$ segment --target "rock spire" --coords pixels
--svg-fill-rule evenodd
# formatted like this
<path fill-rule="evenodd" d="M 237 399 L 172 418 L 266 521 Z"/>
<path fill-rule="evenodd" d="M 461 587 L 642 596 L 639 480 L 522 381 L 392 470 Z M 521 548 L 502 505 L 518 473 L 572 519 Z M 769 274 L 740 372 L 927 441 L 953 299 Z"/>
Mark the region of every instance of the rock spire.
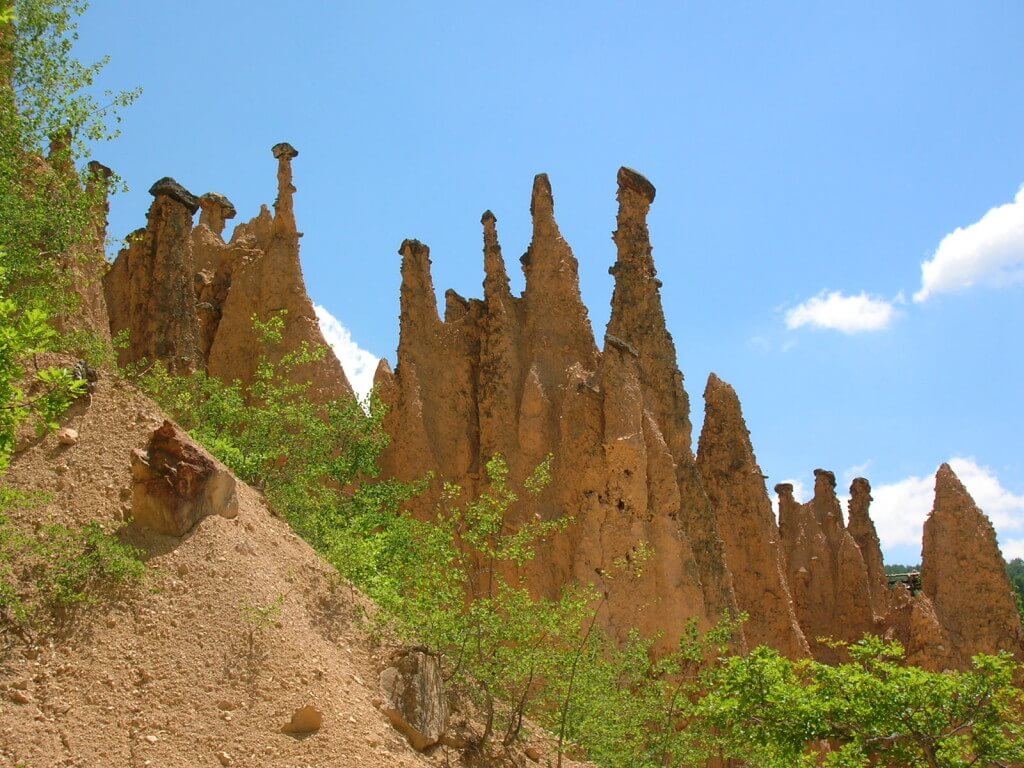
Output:
<path fill-rule="evenodd" d="M 939 621 L 949 634 L 956 661 L 961 666 L 967 664 L 971 656 L 978 653 L 993 653 L 999 650 L 1013 650 L 1019 658 L 1024 633 L 993 526 L 988 518 L 978 507 L 950 466 L 943 463 L 936 474 L 934 506 L 924 525 L 922 572 L 923 591 L 931 600 Z"/>
<path fill-rule="evenodd" d="M 738 607 L 750 616 L 746 629 L 747 638 L 751 645 L 768 645 L 778 649 L 792 658 L 809 654 L 809 649 L 797 619 L 786 576 L 779 533 L 761 470 L 756 460 L 738 397 L 732 387 L 711 373 L 705 391 L 705 418 L 699 442 L 697 463 L 702 483 L 715 511 L 725 548 L 727 565 L 732 573 Z"/>
<path fill-rule="evenodd" d="M 211 192 L 197 197 L 168 176 L 156 182 L 150 190 L 155 197 L 146 228 L 129 237 L 130 246 L 121 252 L 103 280 L 112 333 L 128 330 L 131 346 L 119 354 L 121 365 L 142 360 L 164 360 L 174 371 L 204 370 L 227 381 L 250 382 L 262 355 L 276 361 L 286 352 L 298 349 L 303 343 L 326 348 L 322 359 L 301 365 L 292 374 L 296 382 L 311 382 L 310 397 L 319 402 L 354 395 L 336 356 L 327 347 L 306 289 L 299 260 L 299 237 L 294 217 L 294 188 L 291 163 L 298 153 L 290 144 L 280 143 L 271 150 L 277 162 L 278 193 L 273 216 L 265 207 L 252 221 L 238 226 L 228 243 L 223 238 L 225 223 L 236 215 L 235 207 L 225 195 Z M 278 315 L 283 321 L 281 344 L 267 344 L 253 328 L 253 316 L 266 323 Z M 193 228 L 193 215 L 202 207 L 199 225 Z"/>

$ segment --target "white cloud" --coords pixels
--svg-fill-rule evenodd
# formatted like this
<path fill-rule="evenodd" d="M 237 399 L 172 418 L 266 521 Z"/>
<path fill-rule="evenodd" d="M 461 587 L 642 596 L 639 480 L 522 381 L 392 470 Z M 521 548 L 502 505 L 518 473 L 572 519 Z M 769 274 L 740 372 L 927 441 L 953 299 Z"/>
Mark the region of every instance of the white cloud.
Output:
<path fill-rule="evenodd" d="M 884 550 L 907 546 L 920 547 L 924 521 L 931 510 L 934 499 L 934 475 L 922 477 L 912 476 L 895 482 L 873 487 L 871 512 Z M 1024 495 L 1018 495 L 1004 487 L 992 469 L 978 464 L 974 458 L 960 457 L 949 460 L 950 465 L 982 511 L 990 518 L 1004 547 L 1003 553 L 1006 558 L 1024 555 Z"/>
<path fill-rule="evenodd" d="M 979 283 L 997 285 L 1024 280 L 1024 186 L 1021 186 L 1012 202 L 995 207 L 986 212 L 978 221 L 965 227 L 959 227 L 943 238 L 931 259 L 922 263 L 922 287 L 913 297 L 915 302 L 923 302 L 934 294 L 962 290 Z"/>
<path fill-rule="evenodd" d="M 792 330 L 806 325 L 835 330 L 848 334 L 877 331 L 886 329 L 899 314 L 894 305 L 902 302 L 902 297 L 898 296 L 892 301 L 870 296 L 865 292 L 847 297 L 840 291 L 827 292 L 823 291 L 811 299 L 788 310 L 785 316 L 786 327 Z"/>
<path fill-rule="evenodd" d="M 1012 539 L 1007 539 L 1001 546 L 1002 554 L 1007 561 L 1017 558 L 1024 558 L 1024 538 L 1016 538 Z"/>
<path fill-rule="evenodd" d="M 322 333 L 339 360 L 353 388 L 360 399 L 365 398 L 372 388 L 374 374 L 380 358 L 360 347 L 353 339 L 350 332 L 323 306 L 315 304 L 314 308 Z"/>
<path fill-rule="evenodd" d="M 869 459 L 861 464 L 852 466 L 843 471 L 842 476 L 844 488 L 849 486 L 854 478 L 866 476 L 873 461 Z"/>

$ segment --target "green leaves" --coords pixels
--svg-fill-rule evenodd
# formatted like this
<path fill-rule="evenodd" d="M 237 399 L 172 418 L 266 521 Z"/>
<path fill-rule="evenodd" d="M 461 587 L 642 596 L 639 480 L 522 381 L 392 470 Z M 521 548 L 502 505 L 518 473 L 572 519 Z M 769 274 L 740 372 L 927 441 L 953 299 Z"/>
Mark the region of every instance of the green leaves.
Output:
<path fill-rule="evenodd" d="M 46 313 L 38 309 L 21 310 L 14 302 L 0 293 L 0 474 L 6 469 L 15 448 L 19 426 L 25 421 L 34 421 L 39 432 L 59 427 L 57 420 L 77 397 L 84 393 L 87 382 L 76 380 L 71 370 L 57 367 L 37 367 L 34 362 L 37 355 L 56 350 L 58 346 L 58 335 L 50 324 Z M 0 248 L 0 262 L 4 251 Z"/>
<path fill-rule="evenodd" d="M 14 627 L 22 632 L 49 629 L 65 620 L 79 608 L 94 602 L 107 590 L 129 586 L 142 578 L 144 570 L 140 551 L 122 542 L 95 521 L 78 528 L 57 524 L 40 526 L 32 533 L 24 532 L 0 514 L 0 626 Z M 10 503 L 5 497 L 0 502 Z"/>
<path fill-rule="evenodd" d="M 32 420 L 40 430 L 57 427 L 57 419 L 85 388 L 66 369 L 37 366 L 38 355 L 83 346 L 81 336 L 59 334 L 54 319 L 71 315 L 79 300 L 72 288 L 72 277 L 83 264 L 102 262 L 102 200 L 108 184 L 75 167 L 86 155 L 89 143 L 114 137 L 118 131 L 109 127 L 119 108 L 129 105 L 138 92 L 112 94 L 103 106 L 88 92 L 105 61 L 84 65 L 74 57 L 75 18 L 85 10 L 86 3 L 63 0 L 5 0 L 0 3 L 0 273 L 0 474 L 5 470 L 13 452 L 19 425 Z"/>
<path fill-rule="evenodd" d="M 1012 682 L 1016 666 L 1009 654 L 976 657 L 971 671 L 932 672 L 903 664 L 900 644 L 869 636 L 848 648 L 851 661 L 834 667 L 810 661 L 791 662 L 770 649 L 759 648 L 747 656 L 730 658 L 706 674 L 706 693 L 697 705 L 698 734 L 711 733 L 724 754 L 758 765 L 792 765 L 801 760 L 842 768 L 852 768 L 869 765 L 908 768 L 959 768 L 963 766 L 999 766 L 1024 760 L 1024 698 Z"/>

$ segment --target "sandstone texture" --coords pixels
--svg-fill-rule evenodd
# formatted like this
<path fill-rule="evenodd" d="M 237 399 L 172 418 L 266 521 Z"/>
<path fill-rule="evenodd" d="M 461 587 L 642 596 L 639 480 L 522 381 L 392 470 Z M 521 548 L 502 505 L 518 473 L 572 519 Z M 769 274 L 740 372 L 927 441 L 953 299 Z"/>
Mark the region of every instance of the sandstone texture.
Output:
<path fill-rule="evenodd" d="M 964 666 L 974 654 L 1010 650 L 1020 656 L 1023 634 L 1019 615 L 992 524 L 976 504 L 948 464 L 943 464 L 936 474 L 934 507 L 925 522 L 922 561 L 922 590 L 931 600 L 939 621 L 948 633 L 956 662 Z"/>
<path fill-rule="evenodd" d="M 546 455 L 554 455 L 553 482 L 539 497 L 521 500 L 509 513 L 509 527 L 528 519 L 572 518 L 565 533 L 541 543 L 538 557 L 519 572 L 537 593 L 552 595 L 569 582 L 590 583 L 607 595 L 600 616 L 606 629 L 623 639 L 632 627 L 659 637 L 656 650 L 672 647 L 689 618 L 706 627 L 737 609 L 747 612 L 746 643 L 772 645 L 788 655 L 836 662 L 845 656 L 831 641 L 855 642 L 868 631 L 902 641 L 912 662 L 938 668 L 965 660 L 952 656 L 952 646 L 1020 648 L 1019 622 L 1009 602 L 977 602 L 994 612 L 991 643 L 947 621 L 930 594 L 911 595 L 903 586 L 888 587 L 878 537 L 870 517 L 870 483 L 855 478 L 845 521 L 832 471 L 815 470 L 814 498 L 802 504 L 789 484 L 779 484 L 779 519 L 777 525 L 735 390 L 712 374 L 705 392 L 705 420 L 696 456 L 692 450 L 689 400 L 665 318 L 647 223 L 656 188 L 638 172 L 623 167 L 618 174 L 617 257 L 609 272 L 616 278 L 610 319 L 599 350 L 579 291 L 578 262 L 556 223 L 551 183 L 545 174 L 535 177 L 531 196 L 532 240 L 521 261 L 527 287 L 521 296 L 512 295 L 494 213 L 483 213 L 483 299 L 468 299 L 448 290 L 443 314 L 436 304 L 429 247 L 415 239 L 402 242 L 400 339 L 395 370 L 382 360 L 374 382 L 389 411 L 384 426 L 393 438 L 381 462 L 386 474 L 410 481 L 436 471 L 435 487 L 419 501 L 418 514 L 431 515 L 442 480 L 458 483 L 468 497 L 482 488 L 487 460 L 498 453 L 507 460 L 513 480 L 522 480 Z M 994 575 L 1003 565 L 994 546 L 978 555 Z"/>
<path fill-rule="evenodd" d="M 889 606 L 888 578 L 885 572 L 880 543 L 875 526 L 870 517 L 869 510 L 872 499 L 870 494 L 871 486 L 867 479 L 859 477 L 853 480 L 850 487 L 850 499 L 848 509 L 848 530 L 859 548 L 866 567 L 871 607 L 875 617 L 884 616 Z"/>
<path fill-rule="evenodd" d="M 497 453 L 506 458 L 514 480 L 521 480 L 548 454 L 554 455 L 553 482 L 539 497 L 522 501 L 511 513 L 510 525 L 531 518 L 574 518 L 564 534 L 542 543 L 538 558 L 524 566 L 524 574 L 538 593 L 553 594 L 571 580 L 591 583 L 609 595 L 601 614 L 606 627 L 623 636 L 634 626 L 661 637 L 662 648 L 675 644 L 688 618 L 696 617 L 705 628 L 737 605 L 713 508 L 701 484 L 690 442 L 689 404 L 665 322 L 647 234 L 646 215 L 654 196 L 654 187 L 638 173 L 623 168 L 619 175 L 619 226 L 617 232 L 616 296 L 603 350 L 598 350 L 579 288 L 578 262 L 556 223 L 551 185 L 546 175 L 536 176 L 531 196 L 532 240 L 521 261 L 526 285 L 521 297 L 512 294 L 493 213 L 483 214 L 483 300 L 467 299 L 448 291 L 443 320 L 436 305 L 429 248 L 415 239 L 402 243 L 401 326 L 396 371 L 381 366 L 376 379 L 382 399 L 392 408 L 385 424 L 393 438 L 383 460 L 386 473 L 411 480 L 432 469 L 472 493 L 481 488 L 485 463 Z M 428 515 L 433 499 L 426 499 L 422 511 Z"/>
<path fill-rule="evenodd" d="M 129 344 L 118 352 L 120 364 L 163 361 L 173 373 L 187 374 L 200 367 L 198 322 L 193 284 L 191 236 L 193 214 L 199 205 L 196 198 L 171 178 L 163 178 L 149 189 L 155 200 L 148 211 L 146 228 L 130 235 L 128 248 L 122 250 L 104 278 L 104 287 L 112 337 L 127 331 Z"/>
<path fill-rule="evenodd" d="M 793 657 L 809 655 L 809 648 L 797 618 L 785 571 L 778 529 L 760 467 L 756 461 L 738 397 L 732 387 L 711 373 L 705 391 L 706 412 L 697 457 L 701 480 L 716 512 L 725 549 L 727 565 L 732 573 L 739 608 L 748 613 L 747 638 L 752 645 L 769 645 Z"/>
<path fill-rule="evenodd" d="M 129 237 L 129 248 L 123 249 L 103 279 L 112 335 L 128 331 L 130 345 L 119 353 L 119 364 L 161 360 L 179 374 L 200 369 L 227 381 L 251 382 L 261 356 L 275 361 L 304 345 L 325 350 L 322 358 L 296 367 L 291 376 L 295 382 L 311 382 L 309 396 L 318 402 L 353 396 L 353 391 L 333 351 L 327 347 L 305 287 L 299 259 L 299 239 L 294 212 L 292 162 L 299 152 L 284 142 L 272 148 L 277 164 L 278 196 L 272 214 L 265 206 L 251 222 L 237 226 L 229 242 L 222 238 L 226 222 L 235 217 L 237 209 L 225 195 L 211 192 L 197 197 L 172 179 L 160 179 L 150 190 L 154 197 L 146 227 Z M 265 323 L 277 315 L 284 320 L 281 344 L 268 344 L 253 328 L 253 316 Z M 193 215 L 202 208 L 199 224 L 193 228 Z"/>
<path fill-rule="evenodd" d="M 610 321 L 598 344 L 580 293 L 578 260 L 557 225 L 551 182 L 544 173 L 534 177 L 530 205 L 533 235 L 521 262 L 526 290 L 513 295 L 494 213 L 482 214 L 483 296 L 477 300 L 447 290 L 442 309 L 436 301 L 429 246 L 412 238 L 401 243 L 400 337 L 395 370 L 383 359 L 374 377 L 378 395 L 389 410 L 383 424 L 392 439 L 380 462 L 386 475 L 410 481 L 436 473 L 429 491 L 413 503 L 414 514 L 431 516 L 445 480 L 462 486 L 464 500 L 482 490 L 490 458 L 503 455 L 515 484 L 553 455 L 551 486 L 513 506 L 505 523 L 513 529 L 527 520 L 570 518 L 565 531 L 540 542 L 538 556 L 506 575 L 525 578 L 536 594 L 554 596 L 568 583 L 590 583 L 606 596 L 598 616 L 605 628 L 624 641 L 632 628 L 656 637 L 656 651 L 672 648 L 691 618 L 706 629 L 725 614 L 748 613 L 741 645 L 768 644 L 795 658 L 843 659 L 831 640 L 853 642 L 868 631 L 902 641 L 912 662 L 935 668 L 966 665 L 972 652 L 1002 648 L 1021 653 L 1022 632 L 991 527 L 946 466 L 938 472 L 936 505 L 925 531 L 925 590 L 918 594 L 887 583 L 879 540 L 870 516 L 871 488 L 866 478 L 854 479 L 845 520 L 832 471 L 815 470 L 814 496 L 806 502 L 794 498 L 792 485 L 780 483 L 777 524 L 736 391 L 712 373 L 705 390 L 705 417 L 697 452 L 693 451 L 690 403 L 664 312 L 646 217 L 656 197 L 655 187 L 637 171 L 622 167 L 617 177 L 616 255 Z M 211 192 L 197 197 L 168 177 L 154 184 L 147 226 L 133 235 L 103 280 L 111 334 L 128 330 L 131 345 L 120 353 L 120 363 L 161 360 L 178 374 L 201 370 L 226 380 L 251 381 L 258 359 L 325 345 L 301 273 L 292 168 L 296 149 L 282 142 L 271 149 L 277 164 L 277 200 L 225 240 L 224 229 L 237 212 L 226 195 Z M 155 528 L 181 536 L 196 521 L 188 504 L 165 493 L 176 481 L 153 471 L 151 460 L 139 453 L 135 470 L 141 481 L 162 486 L 165 497 L 148 514 Z M 353 394 L 333 352 L 326 355 L 294 371 L 294 380 L 311 382 L 310 396 L 320 402 Z M 252 317 L 265 322 L 278 315 L 284 321 L 281 344 L 272 347 L 253 330 Z"/>
<path fill-rule="evenodd" d="M 58 323 L 64 331 L 86 331 L 103 342 L 110 343 L 109 320 L 102 279 L 107 269 L 105 250 L 107 232 L 108 190 L 113 171 L 95 160 L 87 163 L 86 184 L 86 194 L 91 203 L 90 218 L 90 230 L 81 246 L 69 255 L 65 265 L 70 281 L 70 285 L 79 301 L 72 311 L 58 317 Z"/>
<path fill-rule="evenodd" d="M 226 468 L 169 421 L 165 421 L 152 435 L 146 448 L 133 450 L 131 456 L 132 490 L 132 516 L 137 522 L 165 535 L 182 537 L 200 520 L 210 514 L 231 518 L 237 514 L 238 506 L 234 477 Z"/>

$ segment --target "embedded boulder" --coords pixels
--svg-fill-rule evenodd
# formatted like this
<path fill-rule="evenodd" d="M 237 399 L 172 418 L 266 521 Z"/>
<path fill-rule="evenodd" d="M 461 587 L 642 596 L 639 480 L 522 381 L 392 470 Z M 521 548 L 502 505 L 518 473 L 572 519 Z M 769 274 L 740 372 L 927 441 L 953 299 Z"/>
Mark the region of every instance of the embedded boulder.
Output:
<path fill-rule="evenodd" d="M 380 708 L 397 730 L 404 734 L 413 748 L 422 751 L 438 743 L 447 731 L 448 707 L 440 666 L 437 657 L 419 648 L 401 649 L 392 659 L 392 665 L 380 672 L 379 681 L 385 699 Z"/>
<path fill-rule="evenodd" d="M 131 454 L 132 494 L 132 514 L 136 522 L 162 534 L 179 537 L 185 535 L 201 518 L 214 514 L 233 519 L 239 510 L 235 479 L 231 472 L 172 423 L 165 420 L 162 426 L 155 431 L 145 449 L 136 449 Z"/>

